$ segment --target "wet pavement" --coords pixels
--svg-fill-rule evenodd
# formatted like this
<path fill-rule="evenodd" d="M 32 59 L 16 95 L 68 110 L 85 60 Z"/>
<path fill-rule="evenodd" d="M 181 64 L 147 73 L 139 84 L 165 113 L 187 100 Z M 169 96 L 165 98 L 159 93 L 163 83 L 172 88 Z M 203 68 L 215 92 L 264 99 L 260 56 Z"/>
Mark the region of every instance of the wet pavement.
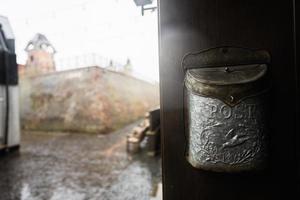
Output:
<path fill-rule="evenodd" d="M 149 200 L 156 193 L 157 185 L 161 180 L 160 161 L 158 157 L 148 157 L 144 151 L 137 155 L 131 156 L 126 153 L 126 133 L 132 129 L 137 123 L 128 126 L 116 132 L 105 135 L 70 134 L 66 133 L 41 133 L 37 132 L 23 133 L 21 147 L 20 151 L 5 155 L 0 157 L 0 200 L 109 200 Z"/>

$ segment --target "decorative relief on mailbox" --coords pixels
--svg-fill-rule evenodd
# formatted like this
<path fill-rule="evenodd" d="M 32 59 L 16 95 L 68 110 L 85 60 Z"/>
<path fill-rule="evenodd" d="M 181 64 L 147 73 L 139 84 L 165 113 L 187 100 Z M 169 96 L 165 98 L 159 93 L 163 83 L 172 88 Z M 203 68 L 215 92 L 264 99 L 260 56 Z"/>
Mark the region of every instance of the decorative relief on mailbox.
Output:
<path fill-rule="evenodd" d="M 268 127 L 267 123 L 268 115 L 267 95 L 268 83 L 266 79 L 267 64 L 270 59 L 268 55 L 265 51 L 254 52 L 250 50 L 230 47 L 220 47 L 196 54 L 187 55 L 184 59 L 183 64 L 186 71 L 185 80 L 185 103 L 187 124 L 186 131 L 188 142 L 187 158 L 191 165 L 198 168 L 215 171 L 226 172 L 236 172 L 260 169 L 266 165 Z M 234 63 L 234 57 L 238 55 L 237 63 Z M 240 55 L 246 56 L 244 61 Z"/>

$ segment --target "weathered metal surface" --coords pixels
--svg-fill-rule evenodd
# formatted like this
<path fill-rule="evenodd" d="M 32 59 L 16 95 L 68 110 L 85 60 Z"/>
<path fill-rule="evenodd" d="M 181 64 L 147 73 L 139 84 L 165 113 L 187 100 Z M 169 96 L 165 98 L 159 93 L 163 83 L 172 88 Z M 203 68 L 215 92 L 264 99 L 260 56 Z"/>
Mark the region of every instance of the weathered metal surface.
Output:
<path fill-rule="evenodd" d="M 267 131 L 266 127 L 267 123 L 265 98 L 257 97 L 247 99 L 236 106 L 231 107 L 217 99 L 209 98 L 196 95 L 189 92 L 187 101 L 189 109 L 188 117 L 189 119 L 189 131 L 188 140 L 189 144 L 188 151 L 189 152 L 188 159 L 193 166 L 199 168 L 217 171 L 239 171 L 257 169 L 263 168 L 265 164 L 267 152 Z"/>
<path fill-rule="evenodd" d="M 246 48 L 223 46 L 224 47 L 219 47 L 207 49 L 199 52 L 191 53 L 187 54 L 184 58 L 183 63 L 184 69 L 192 69 L 202 67 L 200 68 L 207 67 L 223 67 L 225 63 L 227 66 L 238 65 L 264 64 L 271 62 L 270 56 L 268 52 L 264 50 L 254 50 Z"/>
<path fill-rule="evenodd" d="M 187 112 L 188 154 L 187 159 L 194 167 L 216 171 L 230 172 L 261 169 L 265 167 L 267 154 L 267 113 L 266 92 L 268 89 L 268 83 L 266 78 L 267 68 L 266 63 L 270 62 L 269 54 L 264 51 L 253 51 L 241 48 L 237 48 L 221 47 L 186 56 L 183 61 L 184 69 L 187 69 L 185 78 Z"/>
<path fill-rule="evenodd" d="M 264 79 L 267 69 L 267 65 L 264 64 L 256 65 L 247 65 L 226 67 L 208 68 L 191 69 L 186 72 L 185 85 L 188 89 L 202 96 L 212 97 L 217 98 L 223 101 L 227 104 L 233 106 L 239 103 L 244 99 L 265 92 L 268 88 L 268 83 L 266 79 Z"/>

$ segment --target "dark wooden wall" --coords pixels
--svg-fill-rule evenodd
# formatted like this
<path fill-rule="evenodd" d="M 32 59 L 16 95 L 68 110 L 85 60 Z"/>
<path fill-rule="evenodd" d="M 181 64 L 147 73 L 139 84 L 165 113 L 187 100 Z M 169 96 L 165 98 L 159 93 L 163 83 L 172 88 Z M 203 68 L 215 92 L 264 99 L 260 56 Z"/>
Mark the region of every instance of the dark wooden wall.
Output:
<path fill-rule="evenodd" d="M 161 0 L 159 4 L 160 44 L 160 74 L 162 133 L 163 177 L 163 184 L 164 200 L 204 200 L 229 199 L 233 200 L 284 199 L 296 199 L 291 196 L 296 188 L 296 138 L 297 86 L 296 81 L 297 77 L 295 53 L 293 0 L 282 0 L 278 1 L 262 0 Z M 222 45 L 229 45 L 268 50 L 271 54 L 272 58 L 271 72 L 272 82 L 271 100 L 270 104 L 272 108 L 271 123 L 271 144 L 270 165 L 268 169 L 260 173 L 250 174 L 225 174 L 208 172 L 192 168 L 185 159 L 184 154 L 185 143 L 183 121 L 183 80 L 184 76 L 181 66 L 181 60 L 186 53 L 213 47 Z"/>
<path fill-rule="evenodd" d="M 294 28 L 295 34 L 294 32 L 295 39 L 294 37 L 295 43 L 295 61 L 297 72 L 297 102 L 299 102 L 300 100 L 300 83 L 299 79 L 300 75 L 300 69 L 299 65 L 300 61 L 300 18 L 299 14 L 300 10 L 300 2 L 296 0 L 294 0 Z M 300 116 L 300 107 L 298 103 L 297 112 L 297 120 L 298 118 L 297 127 L 296 137 L 297 139 L 297 146 L 296 144 L 297 150 L 297 154 L 298 166 L 297 164 L 298 172 L 298 187 L 300 191 Z"/>

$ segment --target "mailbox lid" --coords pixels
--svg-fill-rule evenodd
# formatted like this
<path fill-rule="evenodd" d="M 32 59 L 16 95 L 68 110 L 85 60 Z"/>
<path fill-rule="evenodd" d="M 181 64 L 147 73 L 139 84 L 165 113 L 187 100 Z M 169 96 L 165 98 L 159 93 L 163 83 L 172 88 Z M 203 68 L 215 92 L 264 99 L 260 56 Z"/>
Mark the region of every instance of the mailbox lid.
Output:
<path fill-rule="evenodd" d="M 249 83 L 257 80 L 261 78 L 266 74 L 267 70 L 267 65 L 265 64 L 254 64 L 252 65 L 229 66 L 217 67 L 210 67 L 194 69 L 189 69 L 187 72 L 191 78 L 195 79 L 195 81 L 206 84 L 219 85 L 227 85 L 238 84 Z"/>
<path fill-rule="evenodd" d="M 199 52 L 189 53 L 184 56 L 182 63 L 184 70 L 190 69 L 194 69 L 212 67 L 234 66 L 243 65 L 262 64 L 266 64 L 270 63 L 271 59 L 270 55 L 267 51 L 263 50 L 253 50 L 251 49 L 238 47 L 222 46 L 223 47 L 218 47 L 204 50 Z"/>
<path fill-rule="evenodd" d="M 239 103 L 246 98 L 255 96 L 263 93 L 268 91 L 269 87 L 269 82 L 266 76 L 267 69 L 267 65 L 261 64 L 263 65 L 239 66 L 233 67 L 229 70 L 237 70 L 230 72 L 224 72 L 224 68 L 209 68 L 195 69 L 187 70 L 185 80 L 185 87 L 191 92 L 197 95 L 218 99 L 231 106 L 234 106 Z"/>
<path fill-rule="evenodd" d="M 268 52 L 264 50 L 254 50 L 237 47 L 218 47 L 199 52 L 187 54 L 183 59 L 182 64 L 185 71 L 185 87 L 191 92 L 197 95 L 213 98 L 216 98 L 233 107 L 244 99 L 260 94 L 268 90 L 269 86 L 269 82 L 266 77 L 268 66 L 271 60 Z"/>

